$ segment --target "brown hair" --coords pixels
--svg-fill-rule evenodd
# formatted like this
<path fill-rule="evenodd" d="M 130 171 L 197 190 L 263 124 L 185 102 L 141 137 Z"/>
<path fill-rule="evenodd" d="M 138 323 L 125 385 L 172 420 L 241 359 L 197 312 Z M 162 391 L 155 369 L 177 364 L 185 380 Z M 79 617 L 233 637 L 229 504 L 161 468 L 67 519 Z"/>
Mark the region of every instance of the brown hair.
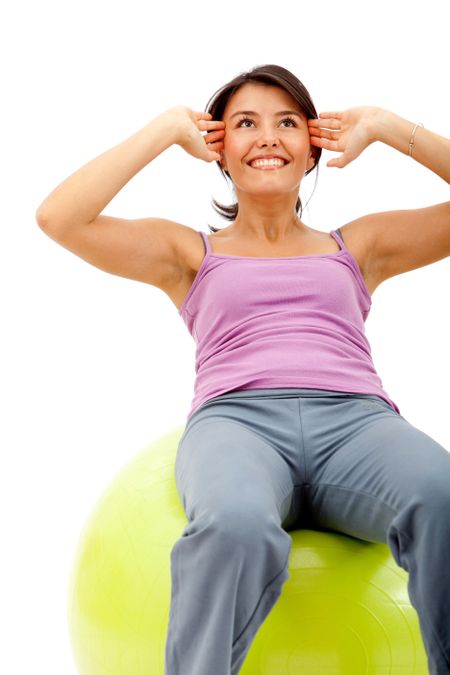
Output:
<path fill-rule="evenodd" d="M 211 113 L 213 120 L 221 120 L 228 101 L 239 88 L 250 82 L 263 83 L 283 89 L 295 99 L 307 119 L 318 118 L 317 112 L 309 93 L 300 80 L 288 70 L 280 66 L 274 65 L 262 65 L 240 74 L 216 91 L 207 103 L 205 111 Z M 212 198 L 212 206 L 219 215 L 228 220 L 232 221 L 236 219 L 239 207 L 237 202 L 229 206 L 223 205 L 216 200 Z M 311 146 L 315 162 L 313 167 L 307 171 L 305 176 L 317 167 L 321 154 L 321 149 L 316 146 Z M 232 183 L 229 172 L 223 169 L 218 160 L 217 164 L 223 176 Z M 299 196 L 296 203 L 296 211 L 300 216 L 303 208 Z M 208 224 L 211 231 L 216 232 L 219 230 Z"/>

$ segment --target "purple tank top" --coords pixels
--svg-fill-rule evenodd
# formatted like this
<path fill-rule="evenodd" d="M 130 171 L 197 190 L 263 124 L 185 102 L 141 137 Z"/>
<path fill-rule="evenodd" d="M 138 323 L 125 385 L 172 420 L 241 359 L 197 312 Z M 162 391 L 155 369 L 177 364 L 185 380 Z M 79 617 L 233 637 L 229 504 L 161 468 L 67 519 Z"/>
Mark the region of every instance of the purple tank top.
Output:
<path fill-rule="evenodd" d="M 332 390 L 351 393 L 375 394 L 383 399 L 400 415 L 399 409 L 386 393 L 374 366 L 364 324 L 371 308 L 371 298 L 357 262 L 336 231 L 329 232 L 341 247 L 338 253 L 277 258 L 259 258 L 216 254 L 212 252 L 208 236 L 199 230 L 206 249 L 206 254 L 179 312 L 196 343 L 194 396 L 188 418 L 207 400 L 233 390 L 276 388 L 306 388 Z"/>

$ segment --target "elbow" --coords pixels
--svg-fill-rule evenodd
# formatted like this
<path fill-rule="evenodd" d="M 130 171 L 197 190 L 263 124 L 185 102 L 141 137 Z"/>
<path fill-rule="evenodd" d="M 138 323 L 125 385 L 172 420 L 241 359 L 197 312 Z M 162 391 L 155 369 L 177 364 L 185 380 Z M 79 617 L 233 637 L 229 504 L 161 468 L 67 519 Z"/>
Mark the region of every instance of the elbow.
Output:
<path fill-rule="evenodd" d="M 60 231 L 64 226 L 60 217 L 56 217 L 43 210 L 39 207 L 35 214 L 35 219 L 37 223 L 41 230 L 48 234 L 51 231 Z"/>
<path fill-rule="evenodd" d="M 49 219 L 48 220 L 48 216 L 40 207 L 36 210 L 35 215 L 35 219 L 40 228 L 44 230 L 48 225 Z"/>

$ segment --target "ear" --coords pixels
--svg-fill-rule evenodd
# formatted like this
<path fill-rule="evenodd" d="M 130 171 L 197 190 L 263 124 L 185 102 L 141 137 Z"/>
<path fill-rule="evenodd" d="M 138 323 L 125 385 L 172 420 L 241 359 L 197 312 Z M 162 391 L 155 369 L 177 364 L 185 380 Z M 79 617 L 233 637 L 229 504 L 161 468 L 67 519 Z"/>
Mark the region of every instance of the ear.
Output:
<path fill-rule="evenodd" d="M 220 163 L 222 170 L 226 171 L 227 169 L 226 162 L 224 158 L 223 151 L 220 151 L 221 158 Z"/>
<path fill-rule="evenodd" d="M 307 171 L 308 171 L 313 168 L 313 167 L 315 163 L 315 159 L 313 154 L 311 150 L 307 162 Z"/>

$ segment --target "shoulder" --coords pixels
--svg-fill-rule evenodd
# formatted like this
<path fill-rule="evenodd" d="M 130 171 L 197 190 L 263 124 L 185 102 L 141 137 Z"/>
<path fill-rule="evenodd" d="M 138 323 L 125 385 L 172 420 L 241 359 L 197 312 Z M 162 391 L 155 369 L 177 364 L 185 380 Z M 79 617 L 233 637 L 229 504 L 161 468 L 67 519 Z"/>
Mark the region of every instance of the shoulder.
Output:
<path fill-rule="evenodd" d="M 371 246 L 372 244 L 373 234 L 367 224 L 365 217 L 361 217 L 338 227 L 335 231 L 339 230 L 337 234 L 341 234 L 346 246 L 357 260 L 360 266 L 365 269 L 367 265 Z"/>
<path fill-rule="evenodd" d="M 338 227 L 335 231 L 339 229 L 346 245 L 350 249 L 354 249 L 362 253 L 370 246 L 372 237 L 370 230 L 367 226 L 366 216 L 363 216 Z"/>
<path fill-rule="evenodd" d="M 348 233 L 364 251 L 366 264 L 379 283 L 389 278 L 436 262 L 450 256 L 450 201 L 420 208 L 386 211 L 369 214 L 347 224 Z"/>
<path fill-rule="evenodd" d="M 376 233 L 369 216 L 362 216 L 336 228 L 339 229 L 345 244 L 357 262 L 371 294 L 381 282 L 377 270 L 376 259 L 373 253 L 375 249 L 374 244 L 374 240 Z"/>
<path fill-rule="evenodd" d="M 202 237 L 202 234 L 210 239 L 223 238 L 229 237 L 229 226 L 220 228 L 209 233 L 184 225 L 178 229 L 176 246 L 179 265 L 189 277 L 192 272 L 197 272 L 202 262 L 205 255 L 205 244 Z"/>
<path fill-rule="evenodd" d="M 183 272 L 188 274 L 194 270 L 198 270 L 199 267 L 205 254 L 205 248 L 200 231 L 192 227 L 185 225 L 180 225 L 177 229 L 177 235 L 175 243 L 175 250 L 179 267 Z"/>

